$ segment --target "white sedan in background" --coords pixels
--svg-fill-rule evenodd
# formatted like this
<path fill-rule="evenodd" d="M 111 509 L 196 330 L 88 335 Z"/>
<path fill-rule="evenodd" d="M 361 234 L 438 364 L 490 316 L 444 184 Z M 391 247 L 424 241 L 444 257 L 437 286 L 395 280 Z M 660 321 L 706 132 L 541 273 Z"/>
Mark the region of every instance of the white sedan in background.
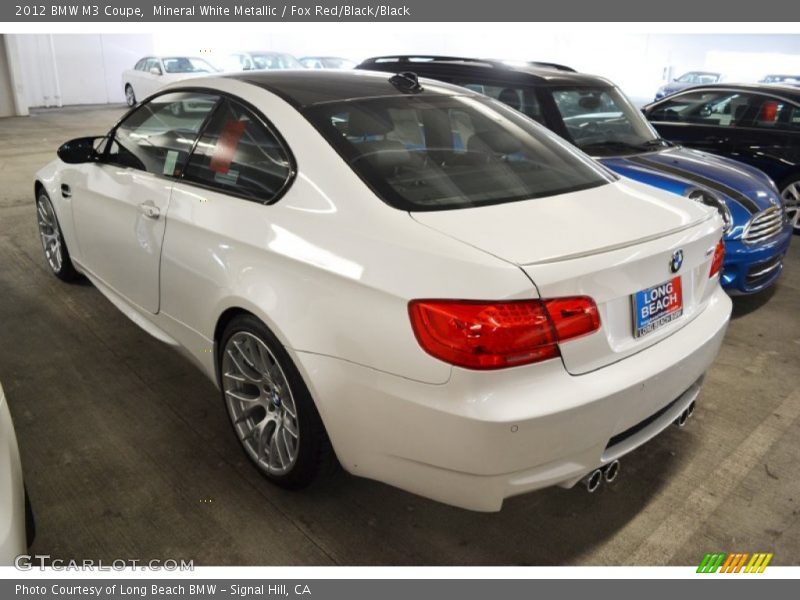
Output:
<path fill-rule="evenodd" d="M 288 487 L 306 486 L 335 456 L 347 471 L 461 507 L 496 512 L 506 497 L 551 485 L 573 486 L 583 479 L 588 490 L 617 477 L 619 458 L 692 413 L 706 370 L 719 352 L 732 304 L 719 285 L 723 223 L 716 210 L 616 176 L 527 117 L 481 94 L 414 76 L 328 70 L 254 72 L 173 85 L 127 115 L 106 136 L 69 141 L 35 178 L 40 233 L 46 259 L 54 274 L 67 281 L 82 273 L 125 314 L 155 337 L 182 350 L 220 388 L 235 434 L 254 465 L 274 483 Z M 197 111 L 174 111 L 175 103 L 191 103 Z"/>
<path fill-rule="evenodd" d="M 276 70 L 295 69 L 304 69 L 305 67 L 297 58 L 287 53 L 271 51 L 249 51 L 245 52 L 234 52 L 227 56 L 223 66 L 226 71 Z"/>
<path fill-rule="evenodd" d="M 134 67 L 123 72 L 122 83 L 127 104 L 132 107 L 140 100 L 145 98 L 167 84 L 186 79 L 205 76 L 219 71 L 206 61 L 198 57 L 176 56 L 159 57 L 151 56 L 140 59 Z"/>
<path fill-rule="evenodd" d="M 26 552 L 26 515 L 30 518 L 24 487 L 19 453 L 13 425 L 2 387 L 0 385 L 0 566 L 12 566 L 16 557 Z"/>

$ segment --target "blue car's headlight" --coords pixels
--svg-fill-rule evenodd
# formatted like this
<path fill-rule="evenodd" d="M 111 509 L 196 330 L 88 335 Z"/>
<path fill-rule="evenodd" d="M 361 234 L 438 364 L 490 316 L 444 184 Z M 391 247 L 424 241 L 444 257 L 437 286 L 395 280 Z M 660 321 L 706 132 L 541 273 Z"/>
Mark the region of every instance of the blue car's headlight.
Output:
<path fill-rule="evenodd" d="M 731 230 L 733 223 L 731 212 L 726 203 L 708 190 L 696 188 L 687 192 L 687 197 L 693 200 L 701 203 L 705 205 L 716 209 L 722 218 L 724 223 L 723 231 L 726 234 Z"/>

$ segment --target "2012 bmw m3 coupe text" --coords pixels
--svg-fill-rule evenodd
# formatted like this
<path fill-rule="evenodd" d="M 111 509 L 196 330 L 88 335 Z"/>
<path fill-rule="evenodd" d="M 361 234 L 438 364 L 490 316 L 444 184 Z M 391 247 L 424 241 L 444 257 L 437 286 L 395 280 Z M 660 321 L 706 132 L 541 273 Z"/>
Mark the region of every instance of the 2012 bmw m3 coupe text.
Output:
<path fill-rule="evenodd" d="M 170 85 L 131 110 L 106 136 L 68 141 L 34 181 L 39 227 L 46 260 L 55 275 L 67 281 L 83 274 L 117 307 L 156 338 L 182 349 L 220 389 L 236 435 L 255 466 L 277 485 L 301 488 L 336 460 L 351 474 L 372 478 L 436 500 L 474 510 L 498 511 L 507 497 L 551 485 L 572 486 L 583 480 L 589 489 L 616 476 L 619 458 L 692 412 L 705 372 L 718 352 L 732 308 L 720 285 L 722 220 L 715 210 L 615 175 L 525 116 L 479 93 L 405 74 L 334 71 L 285 71 L 206 78 Z"/>

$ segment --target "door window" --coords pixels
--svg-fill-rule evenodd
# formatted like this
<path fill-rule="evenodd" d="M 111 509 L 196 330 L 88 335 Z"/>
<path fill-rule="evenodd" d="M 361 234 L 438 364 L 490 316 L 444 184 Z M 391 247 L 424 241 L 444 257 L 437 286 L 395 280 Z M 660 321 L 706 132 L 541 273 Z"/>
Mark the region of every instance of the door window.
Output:
<path fill-rule="evenodd" d="M 534 89 L 529 87 L 503 86 L 497 86 L 463 80 L 453 82 L 467 88 L 495 99 L 534 119 L 541 123 L 543 119 L 538 100 Z"/>
<path fill-rule="evenodd" d="M 659 104 L 647 115 L 650 120 L 660 122 L 679 122 L 720 127 L 736 127 L 751 126 L 758 110 L 751 102 L 752 95 L 734 91 L 697 91 L 678 95 Z"/>
<path fill-rule="evenodd" d="M 214 188 L 260 202 L 268 203 L 280 195 L 292 175 L 292 161 L 287 150 L 281 142 L 255 114 L 239 103 L 226 98 L 215 112 L 191 156 L 184 175 L 185 180 Z"/>
<path fill-rule="evenodd" d="M 161 66 L 158 59 L 148 59 L 144 67 L 145 71 L 149 72 L 155 68 L 160 76 L 162 72 Z"/>
<path fill-rule="evenodd" d="M 106 157 L 108 162 L 158 175 L 177 177 L 182 172 L 202 125 L 216 104 L 218 97 L 208 94 L 177 92 L 164 94 L 153 99 L 131 113 L 116 129 Z"/>
<path fill-rule="evenodd" d="M 755 115 L 754 127 L 762 129 L 785 131 L 800 131 L 800 107 L 780 99 L 767 97 L 757 97 L 754 111 Z"/>

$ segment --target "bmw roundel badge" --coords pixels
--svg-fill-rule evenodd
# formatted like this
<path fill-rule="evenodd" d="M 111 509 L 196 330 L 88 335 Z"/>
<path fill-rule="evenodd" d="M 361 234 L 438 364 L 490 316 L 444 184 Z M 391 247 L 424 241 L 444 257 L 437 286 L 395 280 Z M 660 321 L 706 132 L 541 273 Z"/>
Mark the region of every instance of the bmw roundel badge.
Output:
<path fill-rule="evenodd" d="M 672 273 L 677 273 L 680 269 L 682 265 L 683 261 L 683 249 L 679 249 L 673 252 L 670 262 L 670 269 Z"/>

